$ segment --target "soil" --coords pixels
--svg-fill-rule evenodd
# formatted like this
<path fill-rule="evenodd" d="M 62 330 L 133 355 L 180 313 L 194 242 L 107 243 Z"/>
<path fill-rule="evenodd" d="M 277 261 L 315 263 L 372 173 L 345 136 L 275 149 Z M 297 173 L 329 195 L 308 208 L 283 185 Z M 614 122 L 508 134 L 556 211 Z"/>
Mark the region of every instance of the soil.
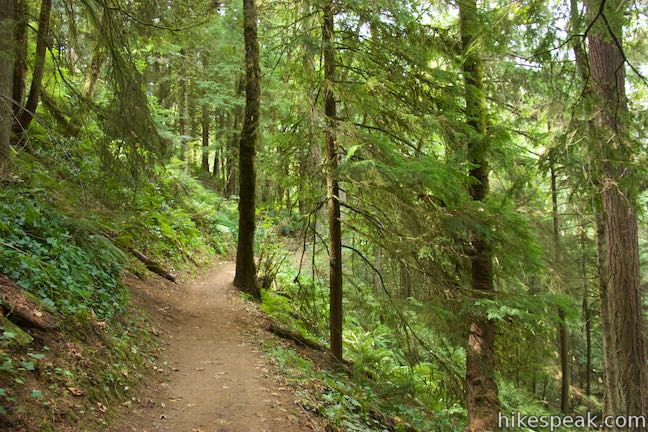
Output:
<path fill-rule="evenodd" d="M 262 330 L 261 316 L 255 305 L 245 301 L 231 283 L 234 276 L 234 264 L 230 262 L 219 263 L 196 279 L 174 285 L 157 278 L 150 282 L 129 281 L 136 302 L 142 305 L 159 325 L 163 351 L 157 369 L 145 381 L 139 394 L 129 406 L 123 406 L 107 431 L 118 432 L 144 432 L 161 431 L 184 432 L 297 432 L 325 429 L 295 402 L 294 389 L 285 384 L 285 379 L 270 359 L 266 357 L 260 344 L 273 336 Z"/>

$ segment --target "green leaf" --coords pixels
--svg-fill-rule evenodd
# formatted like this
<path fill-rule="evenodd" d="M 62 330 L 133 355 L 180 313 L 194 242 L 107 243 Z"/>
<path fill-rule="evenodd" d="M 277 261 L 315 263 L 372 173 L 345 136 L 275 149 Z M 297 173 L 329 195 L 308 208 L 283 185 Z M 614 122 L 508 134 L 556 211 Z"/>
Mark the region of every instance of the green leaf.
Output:
<path fill-rule="evenodd" d="M 22 367 L 29 371 L 34 371 L 35 369 L 35 365 L 33 361 L 24 361 L 20 363 Z"/>
<path fill-rule="evenodd" d="M 35 398 L 42 398 L 43 396 L 43 392 L 40 390 L 32 390 L 31 396 Z"/>
<path fill-rule="evenodd" d="M 11 358 L 6 358 L 0 367 L 0 371 L 10 372 L 13 371 L 13 362 Z"/>
<path fill-rule="evenodd" d="M 32 358 L 39 360 L 41 360 L 45 358 L 45 354 L 28 353 L 28 357 L 29 356 Z"/>

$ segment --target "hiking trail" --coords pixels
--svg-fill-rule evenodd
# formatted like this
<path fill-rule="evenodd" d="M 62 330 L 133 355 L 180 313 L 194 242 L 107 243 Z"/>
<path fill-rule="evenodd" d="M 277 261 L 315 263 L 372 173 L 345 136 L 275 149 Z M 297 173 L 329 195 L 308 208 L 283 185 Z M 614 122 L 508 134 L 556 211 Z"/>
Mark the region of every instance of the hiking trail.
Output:
<path fill-rule="evenodd" d="M 323 430 L 309 414 L 296 404 L 293 392 L 272 362 L 264 356 L 260 343 L 271 336 L 261 328 L 261 317 L 255 306 L 242 300 L 239 292 L 232 285 L 235 266 L 230 261 L 216 264 L 197 278 L 174 285 L 158 278 L 140 281 L 133 278 L 128 280 L 135 302 L 145 308 L 160 327 L 161 353 L 156 372 L 145 378 L 130 406 L 123 406 L 115 419 L 107 430 L 113 432 L 151 432 L 156 431 L 189 432 L 297 432 L 312 430 Z"/>

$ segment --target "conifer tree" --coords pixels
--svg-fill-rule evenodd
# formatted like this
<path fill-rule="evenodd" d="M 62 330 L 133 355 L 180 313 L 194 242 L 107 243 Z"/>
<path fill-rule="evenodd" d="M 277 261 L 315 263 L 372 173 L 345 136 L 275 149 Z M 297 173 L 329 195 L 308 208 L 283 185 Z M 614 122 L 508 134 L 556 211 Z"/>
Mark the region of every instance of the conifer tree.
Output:
<path fill-rule="evenodd" d="M 489 192 L 489 140 L 487 128 L 487 117 L 485 93 L 483 87 L 483 74 L 478 42 L 481 26 L 478 16 L 476 0 L 461 0 L 459 4 L 461 37 L 463 56 L 463 68 L 467 124 L 470 128 L 467 152 L 473 167 L 470 171 L 471 183 L 469 191 L 471 198 L 478 202 L 486 199 Z M 470 323 L 466 358 L 468 423 L 467 431 L 490 431 L 496 429 L 499 406 L 498 388 L 495 378 L 495 323 L 480 312 L 474 314 Z M 476 296 L 490 296 L 494 292 L 492 263 L 493 257 L 492 247 L 482 228 L 473 232 L 471 236 L 470 256 L 471 270 L 471 288 Z"/>
<path fill-rule="evenodd" d="M 260 121 L 260 101 L 261 93 L 260 80 L 259 47 L 257 39 L 257 15 L 256 0 L 243 0 L 245 52 L 246 63 L 245 67 L 246 75 L 245 83 L 246 101 L 244 118 L 239 143 L 239 232 L 234 285 L 240 289 L 256 298 L 260 298 L 260 293 L 257 281 L 254 247 L 256 208 L 255 204 L 256 186 L 256 173 L 255 160 Z"/>

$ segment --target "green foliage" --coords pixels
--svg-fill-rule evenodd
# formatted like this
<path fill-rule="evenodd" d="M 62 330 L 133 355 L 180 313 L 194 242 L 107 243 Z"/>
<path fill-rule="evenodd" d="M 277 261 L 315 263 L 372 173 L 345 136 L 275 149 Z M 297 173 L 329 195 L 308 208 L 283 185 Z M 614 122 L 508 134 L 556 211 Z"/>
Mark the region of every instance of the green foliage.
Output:
<path fill-rule="evenodd" d="M 361 427 L 353 430 L 381 430 L 371 413 L 372 408 L 396 417 L 401 417 L 423 430 L 429 430 L 428 421 L 435 417 L 446 419 L 448 428 L 462 417 L 456 410 L 456 406 L 461 400 L 461 368 L 456 367 L 465 361 L 462 351 L 453 348 L 437 334 L 425 326 L 414 311 L 422 307 L 416 302 L 387 306 L 391 300 L 371 292 L 364 287 L 355 286 L 345 297 L 345 314 L 344 337 L 345 357 L 353 362 L 353 382 L 348 385 L 357 386 L 370 394 L 355 395 L 356 389 L 342 388 L 330 380 L 331 393 L 321 400 L 310 402 L 318 406 L 317 410 L 335 424 L 349 428 Z M 267 290 L 263 293 L 262 310 L 280 322 L 310 339 L 321 340 L 325 333 L 328 308 L 327 291 L 320 283 L 314 283 L 302 275 L 296 279 L 290 265 L 284 265 L 283 270 L 278 273 L 276 285 L 280 291 Z M 420 337 L 430 341 L 431 350 L 418 346 L 418 342 L 412 336 L 413 331 Z M 353 403 L 358 397 L 365 402 L 361 410 Z M 354 280 L 357 284 L 359 279 L 347 278 L 347 282 Z M 394 313 L 397 307 L 403 314 Z M 403 334 L 403 327 L 410 329 Z"/>
<path fill-rule="evenodd" d="M 300 387 L 297 395 L 301 406 L 324 417 L 331 426 L 342 428 L 349 431 L 373 432 L 419 430 L 459 431 L 465 414 L 462 410 L 455 407 L 449 410 L 433 411 L 420 402 L 401 396 L 402 391 L 395 385 L 389 389 L 398 393 L 391 396 L 374 381 L 368 380 L 364 374 L 355 374 L 351 377 L 319 368 L 309 360 L 305 359 L 292 350 L 273 347 L 270 352 L 282 370 L 287 370 L 292 382 Z"/>
<path fill-rule="evenodd" d="M 159 256 L 177 264 L 183 261 L 198 263 L 215 253 L 224 254 L 230 252 L 237 230 L 236 210 L 233 202 L 226 201 L 204 187 L 192 177 L 182 172 L 182 167 L 170 165 L 155 182 L 144 186 L 138 193 L 133 204 L 133 211 L 117 223 L 120 233 L 117 242 L 124 245 L 136 245 L 150 252 L 155 256 Z"/>
<path fill-rule="evenodd" d="M 101 319 L 108 318 L 125 309 L 127 294 L 120 281 L 121 271 L 126 261 L 125 255 L 97 231 L 92 232 L 74 231 L 70 228 L 75 223 L 47 203 L 42 191 L 33 190 L 18 187 L 0 191 L 0 234 L 1 244 L 0 265 L 7 276 L 28 291 L 35 294 L 49 307 L 66 314 L 94 314 Z"/>

